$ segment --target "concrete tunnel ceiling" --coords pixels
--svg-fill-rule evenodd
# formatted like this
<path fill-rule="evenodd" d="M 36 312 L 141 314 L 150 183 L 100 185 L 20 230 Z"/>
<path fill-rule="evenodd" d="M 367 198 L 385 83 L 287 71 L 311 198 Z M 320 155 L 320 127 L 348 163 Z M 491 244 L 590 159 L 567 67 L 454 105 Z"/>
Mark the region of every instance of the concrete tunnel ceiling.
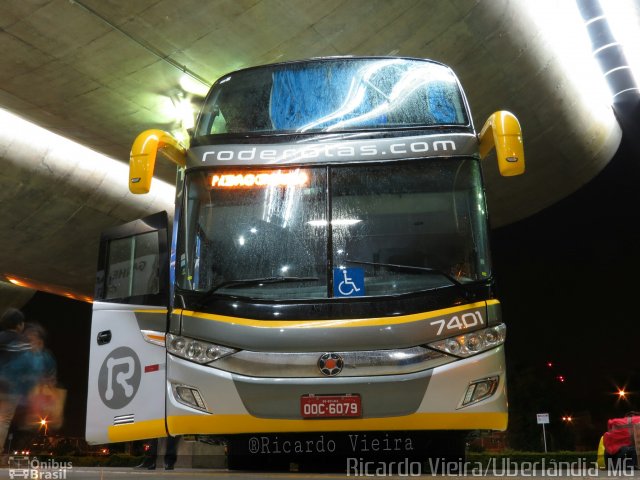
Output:
<path fill-rule="evenodd" d="M 430 58 L 450 65 L 460 78 L 469 100 L 477 130 L 491 112 L 502 108 L 516 113 L 523 127 L 528 171 L 523 177 L 501 179 L 492 158 L 484 164 L 492 226 L 505 225 L 544 209 L 583 186 L 605 166 L 617 149 L 621 134 L 608 102 L 581 92 L 562 53 L 552 48 L 553 34 L 543 28 L 530 4 L 544 5 L 552 16 L 558 2 L 509 1 L 339 0 L 312 2 L 277 0 L 210 1 L 192 0 L 113 0 L 8 0 L 0 3 L 0 45 L 3 55 L 0 77 L 0 107 L 82 146 L 71 145 L 51 135 L 45 143 L 20 136 L 19 120 L 7 115 L 0 125 L 0 156 L 3 166 L 0 176 L 0 275 L 11 275 L 62 291 L 92 296 L 99 235 L 103 229 L 170 206 L 170 186 L 157 181 L 159 192 L 147 197 L 134 197 L 126 191 L 126 174 L 113 159 L 125 165 L 134 135 L 147 128 L 175 129 L 177 121 L 163 110 L 172 95 L 179 91 L 179 81 L 185 69 L 210 83 L 233 69 L 279 61 L 329 55 L 393 55 Z M 175 172 L 169 164 L 158 165 L 158 177 L 172 184 Z M 593 64 L 594 76 L 601 76 Z"/>

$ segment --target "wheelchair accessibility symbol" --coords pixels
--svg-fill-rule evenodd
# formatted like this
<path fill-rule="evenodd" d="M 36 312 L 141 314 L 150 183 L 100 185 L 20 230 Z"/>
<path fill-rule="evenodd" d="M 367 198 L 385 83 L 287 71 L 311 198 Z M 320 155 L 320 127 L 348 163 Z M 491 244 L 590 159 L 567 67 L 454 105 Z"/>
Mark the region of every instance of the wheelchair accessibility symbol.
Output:
<path fill-rule="evenodd" d="M 333 283 L 334 297 L 345 297 L 364 296 L 365 294 L 364 277 L 364 268 L 347 268 L 343 269 L 339 268 L 334 268 L 333 273 Z"/>

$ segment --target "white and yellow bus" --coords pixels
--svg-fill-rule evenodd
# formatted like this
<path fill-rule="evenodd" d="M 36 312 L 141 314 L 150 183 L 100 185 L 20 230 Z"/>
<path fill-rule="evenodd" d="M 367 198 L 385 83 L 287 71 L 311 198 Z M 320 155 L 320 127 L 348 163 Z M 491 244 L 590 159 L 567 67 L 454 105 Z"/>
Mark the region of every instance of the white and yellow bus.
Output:
<path fill-rule="evenodd" d="M 250 68 L 225 75 L 212 86 L 200 113 L 188 149 L 164 131 L 152 130 L 141 133 L 131 151 L 130 190 L 135 193 L 148 193 L 157 153 L 177 164 L 175 215 L 170 229 L 165 212 L 109 230 L 102 235 L 92 326 L 86 439 L 91 443 L 103 443 L 188 434 L 227 438 L 237 451 L 249 455 L 315 453 L 319 448 L 356 453 L 384 446 L 394 449 L 413 443 L 412 434 L 507 428 L 507 409 L 504 350 L 505 328 L 495 296 L 489 249 L 487 211 L 480 164 L 495 146 L 500 172 L 508 177 L 525 171 L 521 132 L 517 118 L 505 111 L 495 112 L 477 135 L 461 85 L 450 68 L 433 61 L 404 58 L 349 58 L 314 59 Z"/>

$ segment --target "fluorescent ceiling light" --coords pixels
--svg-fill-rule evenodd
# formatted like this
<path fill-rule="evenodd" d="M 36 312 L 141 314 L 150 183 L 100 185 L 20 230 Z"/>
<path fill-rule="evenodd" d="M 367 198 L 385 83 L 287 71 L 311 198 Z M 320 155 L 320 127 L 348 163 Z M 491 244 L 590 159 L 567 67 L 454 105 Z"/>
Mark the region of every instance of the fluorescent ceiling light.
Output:
<path fill-rule="evenodd" d="M 630 0 L 601 0 L 600 4 L 611 29 L 613 36 L 621 45 L 635 81 L 636 86 L 640 86 L 640 24 L 639 20 L 640 16 L 636 3 Z"/>
<path fill-rule="evenodd" d="M 200 97 L 204 97 L 208 94 L 209 86 L 204 84 L 187 74 L 183 74 L 179 80 L 180 87 L 186 92 Z"/>
<path fill-rule="evenodd" d="M 579 93 L 582 100 L 597 117 L 603 111 L 603 107 L 609 107 L 612 103 L 612 97 L 606 82 L 592 53 L 591 43 L 582 17 L 575 1 L 567 0 L 537 0 L 520 2 L 528 12 L 537 30 L 558 58 L 566 76 L 571 82 L 575 90 Z"/>
<path fill-rule="evenodd" d="M 53 185 L 55 178 L 64 178 L 79 189 L 93 188 L 87 177 L 94 179 L 101 192 L 115 199 L 119 199 L 126 195 L 131 197 L 132 206 L 148 204 L 150 197 L 161 201 L 157 206 L 172 212 L 175 193 L 175 186 L 155 178 L 152 184 L 149 197 L 132 195 L 128 190 L 128 164 L 114 159 L 90 149 L 69 139 L 38 126 L 4 109 L 0 109 L 0 146 L 11 146 L 4 152 L 4 159 L 17 164 L 24 168 L 26 164 L 40 165 L 45 157 Z"/>
<path fill-rule="evenodd" d="M 176 117 L 180 122 L 183 129 L 187 130 L 194 127 L 195 123 L 195 113 L 193 105 L 189 99 L 185 98 L 180 98 L 175 101 Z"/>

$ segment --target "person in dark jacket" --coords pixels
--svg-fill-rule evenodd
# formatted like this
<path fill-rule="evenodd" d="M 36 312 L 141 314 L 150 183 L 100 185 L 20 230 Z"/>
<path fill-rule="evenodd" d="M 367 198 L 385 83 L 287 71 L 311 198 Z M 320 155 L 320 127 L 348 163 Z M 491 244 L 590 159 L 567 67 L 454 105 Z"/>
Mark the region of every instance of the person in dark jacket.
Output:
<path fill-rule="evenodd" d="M 0 318 L 0 449 L 4 452 L 4 445 L 17 407 L 22 397 L 26 395 L 32 386 L 30 376 L 24 374 L 31 370 L 29 365 L 31 361 L 31 345 L 27 337 L 23 333 L 25 322 L 24 314 L 19 310 L 14 308 L 8 308 Z"/>

